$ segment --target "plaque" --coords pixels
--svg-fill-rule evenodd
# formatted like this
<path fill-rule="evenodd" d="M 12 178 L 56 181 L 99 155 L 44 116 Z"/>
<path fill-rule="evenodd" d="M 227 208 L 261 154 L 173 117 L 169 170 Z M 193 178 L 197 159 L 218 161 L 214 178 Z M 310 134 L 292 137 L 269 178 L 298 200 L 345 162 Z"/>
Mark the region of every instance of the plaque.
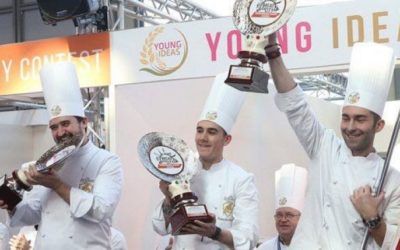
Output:
<path fill-rule="evenodd" d="M 194 152 L 190 149 L 184 141 L 174 136 L 158 132 L 152 132 L 142 137 L 138 144 L 138 153 L 141 161 L 145 168 L 152 174 L 159 179 L 169 183 L 168 189 L 171 194 L 171 204 L 173 209 L 169 219 L 171 224 L 173 235 L 186 234 L 182 229 L 183 226 L 196 220 L 207 222 L 211 222 L 212 218 L 208 213 L 206 205 L 197 203 L 198 197 L 190 190 L 190 179 L 198 170 L 198 161 L 195 156 Z"/>
<path fill-rule="evenodd" d="M 82 138 L 78 137 L 70 137 L 62 142 L 54 146 L 44 153 L 37 161 L 33 163 L 36 168 L 38 172 L 45 172 L 50 170 L 48 169 L 53 169 L 57 170 L 62 167 L 65 160 L 75 152 L 81 146 L 83 142 L 85 137 Z M 4 203 L 8 205 L 8 210 L 13 210 L 18 203 L 22 200 L 23 192 L 25 191 L 29 191 L 32 189 L 32 185 L 28 183 L 23 169 L 19 169 L 12 172 L 11 176 L 4 175 L 0 181 L 0 200 L 4 200 Z"/>
<path fill-rule="evenodd" d="M 242 91 L 262 93 L 268 93 L 268 85 L 269 75 L 264 71 L 263 66 L 267 63 L 268 59 L 265 53 L 265 48 L 268 44 L 268 35 L 277 31 L 286 23 L 293 14 L 296 6 L 297 0 L 235 0 L 234 7 L 233 18 L 235 27 L 245 36 L 244 46 L 244 50 L 238 52 L 238 56 L 241 60 L 240 65 L 231 65 L 229 71 L 228 76 L 225 82 L 231 86 Z"/>

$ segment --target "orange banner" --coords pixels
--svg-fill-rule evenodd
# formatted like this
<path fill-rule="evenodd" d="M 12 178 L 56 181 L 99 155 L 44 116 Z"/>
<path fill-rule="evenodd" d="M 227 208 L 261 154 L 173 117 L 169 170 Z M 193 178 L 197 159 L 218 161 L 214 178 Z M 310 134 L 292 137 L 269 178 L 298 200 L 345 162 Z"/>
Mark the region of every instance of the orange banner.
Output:
<path fill-rule="evenodd" d="M 41 87 L 39 75 L 39 71 L 43 64 L 51 62 L 66 61 L 71 61 L 76 65 L 81 87 L 107 86 L 111 81 L 110 72 L 110 36 L 108 32 L 48 39 L 30 42 L 6 45 L 0 46 L 0 95 L 4 95 L 28 93 L 41 91 Z"/>

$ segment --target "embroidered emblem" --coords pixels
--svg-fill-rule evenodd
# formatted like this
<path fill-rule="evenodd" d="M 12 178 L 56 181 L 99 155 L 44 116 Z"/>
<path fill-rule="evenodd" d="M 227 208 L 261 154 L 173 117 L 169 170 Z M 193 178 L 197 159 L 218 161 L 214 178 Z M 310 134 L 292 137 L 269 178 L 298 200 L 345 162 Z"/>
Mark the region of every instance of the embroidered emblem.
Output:
<path fill-rule="evenodd" d="M 56 116 L 60 114 L 62 110 L 60 106 L 57 105 L 51 108 L 51 112 L 52 116 Z"/>
<path fill-rule="evenodd" d="M 235 201 L 233 197 L 232 196 L 228 196 L 230 197 L 225 198 L 225 201 L 223 205 L 223 212 L 227 217 L 232 216 L 233 211 L 235 206 Z"/>
<path fill-rule="evenodd" d="M 349 100 L 347 100 L 350 104 L 354 104 L 357 103 L 360 99 L 360 94 L 357 92 L 353 92 L 349 94 L 347 99 Z"/>
<path fill-rule="evenodd" d="M 286 204 L 287 202 L 287 201 L 286 197 L 282 197 L 284 198 L 280 198 L 279 201 L 279 205 L 282 206 Z"/>
<path fill-rule="evenodd" d="M 216 119 L 217 119 L 218 115 L 217 112 L 213 111 L 214 112 L 207 112 L 206 117 L 207 119 L 212 121 Z"/>
<path fill-rule="evenodd" d="M 94 184 L 93 185 L 94 181 L 95 180 L 91 180 L 87 178 L 83 179 L 82 179 L 79 185 L 79 189 L 80 189 L 86 192 L 91 193 L 92 193 Z"/>

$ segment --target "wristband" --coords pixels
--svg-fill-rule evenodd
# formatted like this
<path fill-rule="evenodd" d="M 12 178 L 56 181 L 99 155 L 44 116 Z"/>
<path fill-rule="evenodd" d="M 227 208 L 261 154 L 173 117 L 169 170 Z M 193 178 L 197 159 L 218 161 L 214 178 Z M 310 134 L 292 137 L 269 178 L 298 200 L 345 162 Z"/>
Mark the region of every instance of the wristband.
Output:
<path fill-rule="evenodd" d="M 372 218 L 368 220 L 363 220 L 364 224 L 369 228 L 367 229 L 374 229 L 378 227 L 380 225 L 381 221 L 381 217 L 379 215 L 377 216 Z"/>
<path fill-rule="evenodd" d="M 214 240 L 218 240 L 219 237 L 222 231 L 221 228 L 217 227 L 216 228 L 216 229 L 214 233 L 210 238 Z"/>

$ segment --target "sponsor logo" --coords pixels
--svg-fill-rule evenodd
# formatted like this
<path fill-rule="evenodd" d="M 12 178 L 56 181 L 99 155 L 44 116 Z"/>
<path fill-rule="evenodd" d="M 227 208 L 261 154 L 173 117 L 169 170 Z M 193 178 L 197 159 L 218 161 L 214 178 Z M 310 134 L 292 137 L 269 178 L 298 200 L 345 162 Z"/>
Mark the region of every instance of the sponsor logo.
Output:
<path fill-rule="evenodd" d="M 171 74 L 180 68 L 186 61 L 188 53 L 188 46 L 186 38 L 181 31 L 174 29 L 169 29 L 167 30 L 163 27 L 156 27 L 146 38 L 140 54 L 140 63 L 145 66 L 139 70 L 144 71 L 157 76 L 163 76 Z"/>

